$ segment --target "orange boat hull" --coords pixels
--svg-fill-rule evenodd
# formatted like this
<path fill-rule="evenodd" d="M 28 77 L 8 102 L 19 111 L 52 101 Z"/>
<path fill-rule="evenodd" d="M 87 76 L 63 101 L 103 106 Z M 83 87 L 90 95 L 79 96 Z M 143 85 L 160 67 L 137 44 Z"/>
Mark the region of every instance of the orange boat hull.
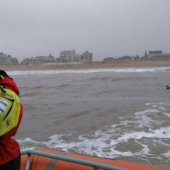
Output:
<path fill-rule="evenodd" d="M 165 168 L 149 166 L 149 165 L 142 164 L 131 162 L 126 161 L 109 159 L 96 157 L 79 154 L 63 152 L 61 150 L 57 150 L 44 148 L 39 148 L 37 149 L 38 151 L 47 152 L 53 154 L 63 155 L 69 157 L 74 158 L 91 161 L 99 163 L 113 166 L 126 169 L 133 170 L 170 170 L 169 168 Z M 34 155 L 32 155 L 31 159 L 30 170 L 94 170 L 94 168 L 79 164 L 68 162 L 60 160 L 55 160 L 50 158 Z M 22 155 L 21 164 L 21 170 L 25 170 L 27 159 L 28 158 L 27 155 Z"/>

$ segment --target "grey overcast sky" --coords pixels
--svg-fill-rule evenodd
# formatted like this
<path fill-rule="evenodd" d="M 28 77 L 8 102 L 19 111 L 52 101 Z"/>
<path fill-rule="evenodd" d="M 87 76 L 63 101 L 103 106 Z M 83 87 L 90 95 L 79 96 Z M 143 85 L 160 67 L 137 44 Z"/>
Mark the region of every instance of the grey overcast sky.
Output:
<path fill-rule="evenodd" d="M 49 55 L 50 53 L 56 57 L 58 57 L 61 50 L 70 50 L 75 49 L 77 53 L 81 53 L 86 50 L 92 52 L 95 60 L 100 60 L 106 57 L 120 57 L 126 55 L 137 55 L 142 56 L 145 51 L 154 50 L 163 50 L 164 53 L 170 53 L 170 0 L 0 0 L 0 52 L 11 55 L 21 60 L 27 57 L 30 57 L 42 55 Z"/>

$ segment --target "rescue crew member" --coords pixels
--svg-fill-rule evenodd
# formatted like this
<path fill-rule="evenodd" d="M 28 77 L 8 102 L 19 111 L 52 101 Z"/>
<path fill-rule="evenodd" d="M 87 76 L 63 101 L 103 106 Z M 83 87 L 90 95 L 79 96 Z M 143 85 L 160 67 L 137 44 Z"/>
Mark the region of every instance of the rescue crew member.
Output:
<path fill-rule="evenodd" d="M 20 162 L 21 158 L 20 153 L 20 148 L 18 142 L 14 139 L 13 138 L 16 134 L 22 118 L 23 114 L 23 107 L 20 101 L 19 96 L 19 90 L 15 82 L 4 70 L 0 70 L 0 170 L 20 170 Z"/>

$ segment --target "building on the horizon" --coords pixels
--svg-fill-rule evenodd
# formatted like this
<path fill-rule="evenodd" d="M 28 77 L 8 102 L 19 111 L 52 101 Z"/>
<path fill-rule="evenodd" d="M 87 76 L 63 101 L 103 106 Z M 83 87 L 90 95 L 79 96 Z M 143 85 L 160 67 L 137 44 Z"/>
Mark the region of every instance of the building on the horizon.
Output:
<path fill-rule="evenodd" d="M 36 64 L 53 63 L 65 63 L 82 62 L 92 62 L 93 60 L 92 56 L 94 55 L 91 52 L 87 51 L 87 50 L 80 55 L 81 54 L 77 54 L 75 50 L 63 50 L 65 51 L 61 51 L 59 56 L 60 57 L 56 58 L 50 54 L 49 56 L 39 56 L 28 58 L 26 58 L 19 63 L 24 64 Z"/>
<path fill-rule="evenodd" d="M 163 51 L 161 50 L 157 50 L 153 51 L 147 51 L 149 52 L 145 51 L 145 53 L 144 57 L 141 58 L 143 59 L 156 60 L 160 60 L 164 59 L 164 60 L 168 59 L 169 61 L 170 57 L 170 54 L 168 53 L 163 53 Z"/>
<path fill-rule="evenodd" d="M 157 50 L 155 51 L 148 51 L 147 57 L 149 58 L 153 58 L 158 56 L 162 56 L 163 54 L 162 50 Z"/>
<path fill-rule="evenodd" d="M 76 56 L 76 51 L 74 50 L 65 50 L 60 52 L 60 56 L 59 57 L 60 61 L 65 63 L 66 62 L 74 62 L 75 61 L 77 57 Z"/>
<path fill-rule="evenodd" d="M 80 57 L 80 61 L 83 62 L 92 62 L 93 60 L 92 55 L 93 57 L 93 54 L 86 50 L 86 51 L 81 54 Z"/>
<path fill-rule="evenodd" d="M 54 55 L 53 57 L 50 53 L 49 56 L 38 56 L 29 58 L 25 58 L 22 62 L 21 60 L 21 64 L 41 64 L 50 63 L 54 63 L 56 61 L 54 57 Z"/>
<path fill-rule="evenodd" d="M 106 57 L 108 58 L 104 58 L 103 61 L 104 62 L 111 62 L 116 61 L 116 58 L 112 57 Z"/>
<path fill-rule="evenodd" d="M 115 57 L 108 57 L 103 59 L 104 62 L 109 62 L 122 61 L 133 61 L 140 60 L 140 58 L 137 54 L 136 56 L 129 56 Z"/>
<path fill-rule="evenodd" d="M 59 58 L 60 62 L 66 63 L 71 62 L 89 62 L 93 61 L 93 57 L 92 59 L 93 54 L 91 52 L 87 51 L 87 50 L 80 55 L 81 54 L 77 54 L 75 50 L 63 50 L 65 51 L 61 51 L 60 54 Z"/>
<path fill-rule="evenodd" d="M 0 65 L 7 65 L 18 64 L 18 59 L 16 58 L 11 57 L 11 55 L 3 54 L 5 53 L 0 52 Z"/>

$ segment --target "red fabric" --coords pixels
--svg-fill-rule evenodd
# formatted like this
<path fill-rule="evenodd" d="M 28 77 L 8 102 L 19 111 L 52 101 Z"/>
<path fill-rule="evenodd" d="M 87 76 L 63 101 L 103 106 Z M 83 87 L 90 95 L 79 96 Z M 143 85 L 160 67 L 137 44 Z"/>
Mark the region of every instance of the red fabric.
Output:
<path fill-rule="evenodd" d="M 21 104 L 21 111 L 18 124 L 17 127 L 13 128 L 11 131 L 4 135 L 0 137 L 0 166 L 18 157 L 20 153 L 20 147 L 18 143 L 15 139 L 11 138 L 13 135 L 14 137 L 18 129 L 23 116 L 23 108 Z"/>
<path fill-rule="evenodd" d="M 13 80 L 12 78 L 8 77 L 4 77 L 4 79 L 2 80 L 0 80 L 0 85 L 4 85 L 9 89 L 13 91 L 19 96 L 19 90 L 16 84 Z"/>
<path fill-rule="evenodd" d="M 6 134 L 2 136 L 0 136 L 0 166 L 9 162 L 18 157 L 20 153 L 20 147 L 17 141 L 15 139 L 11 138 L 16 135 L 18 129 L 23 116 L 23 107 L 21 103 L 21 109 L 19 119 L 18 125 L 9 132 Z M 13 80 L 13 79 L 9 77 L 6 77 L 2 80 L 0 80 L 0 85 L 5 85 L 6 87 L 7 88 L 13 91 L 18 95 L 19 95 L 19 90 L 16 84 Z"/>

